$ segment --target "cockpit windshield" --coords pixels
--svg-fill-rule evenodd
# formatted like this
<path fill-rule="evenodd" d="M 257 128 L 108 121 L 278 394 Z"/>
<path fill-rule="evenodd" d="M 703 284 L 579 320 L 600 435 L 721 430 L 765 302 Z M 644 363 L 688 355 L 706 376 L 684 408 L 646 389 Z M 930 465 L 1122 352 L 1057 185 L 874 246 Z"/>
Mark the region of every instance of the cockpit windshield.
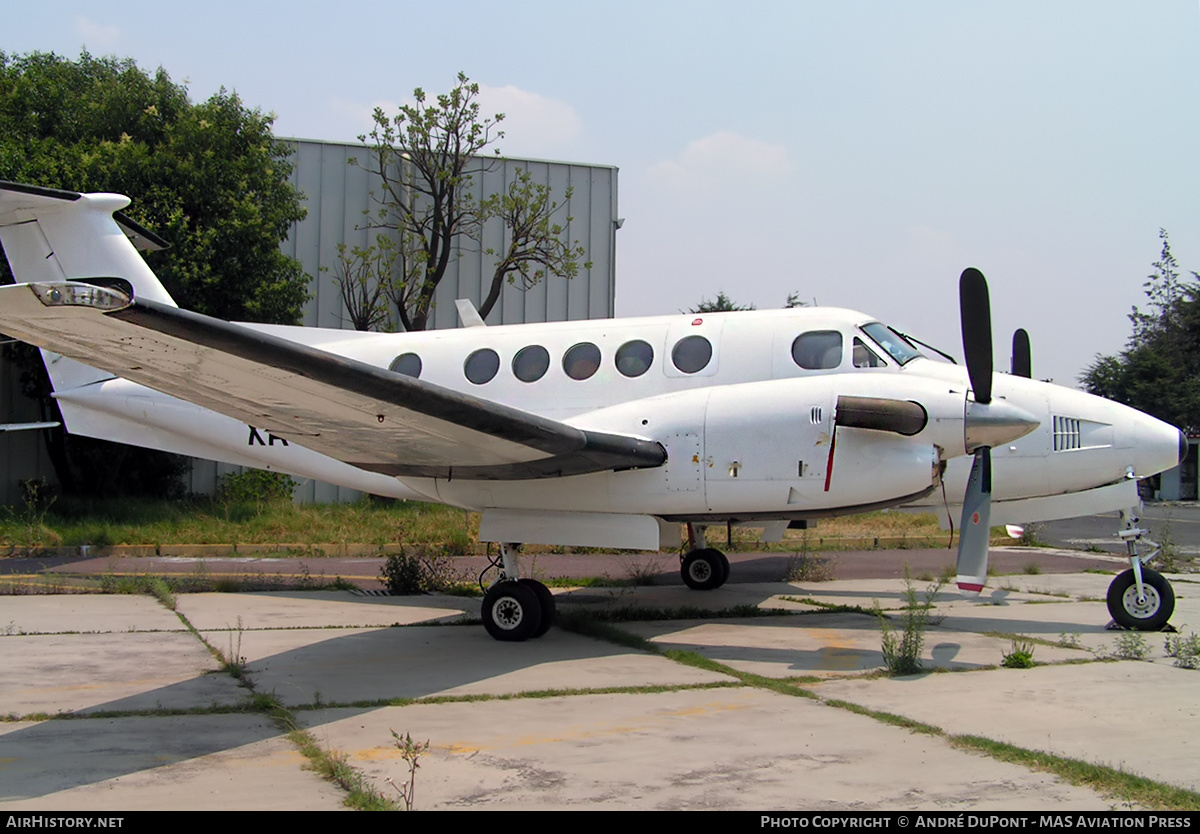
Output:
<path fill-rule="evenodd" d="M 922 353 L 918 350 L 901 335 L 889 327 L 879 322 L 875 322 L 861 326 L 862 330 L 885 351 L 900 365 L 904 365 L 915 358 L 922 357 Z"/>

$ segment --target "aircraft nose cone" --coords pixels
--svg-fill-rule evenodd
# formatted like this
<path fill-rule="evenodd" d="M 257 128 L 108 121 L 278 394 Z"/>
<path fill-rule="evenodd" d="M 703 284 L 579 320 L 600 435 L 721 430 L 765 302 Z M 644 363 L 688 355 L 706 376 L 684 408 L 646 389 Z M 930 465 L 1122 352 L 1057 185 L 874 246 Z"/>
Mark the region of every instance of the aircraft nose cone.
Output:
<path fill-rule="evenodd" d="M 986 405 L 968 400 L 964 423 L 964 439 L 967 452 L 971 452 L 980 447 L 994 447 L 1011 442 L 1032 432 L 1040 425 L 1040 421 L 1025 409 L 1001 399 L 994 399 Z"/>
<path fill-rule="evenodd" d="M 1140 412 L 1134 411 L 1131 421 L 1115 421 L 1122 430 L 1118 432 L 1118 442 L 1131 451 L 1131 462 L 1137 477 L 1145 477 L 1177 467 L 1188 455 L 1189 445 L 1186 435 L 1176 427 Z"/>

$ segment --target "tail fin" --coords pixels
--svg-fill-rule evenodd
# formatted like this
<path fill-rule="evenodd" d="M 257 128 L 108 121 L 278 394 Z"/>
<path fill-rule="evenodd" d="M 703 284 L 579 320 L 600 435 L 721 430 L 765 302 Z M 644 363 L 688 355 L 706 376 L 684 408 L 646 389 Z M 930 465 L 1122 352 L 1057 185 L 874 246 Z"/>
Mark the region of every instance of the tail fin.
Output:
<path fill-rule="evenodd" d="M 164 249 L 167 244 L 119 212 L 131 202 L 126 196 L 108 193 L 85 194 L 0 181 L 0 241 L 17 283 L 81 280 L 121 289 L 137 297 L 177 306 L 167 291 L 139 254 L 138 249 Z M 56 392 L 110 378 L 111 375 L 43 350 L 43 356 Z"/>

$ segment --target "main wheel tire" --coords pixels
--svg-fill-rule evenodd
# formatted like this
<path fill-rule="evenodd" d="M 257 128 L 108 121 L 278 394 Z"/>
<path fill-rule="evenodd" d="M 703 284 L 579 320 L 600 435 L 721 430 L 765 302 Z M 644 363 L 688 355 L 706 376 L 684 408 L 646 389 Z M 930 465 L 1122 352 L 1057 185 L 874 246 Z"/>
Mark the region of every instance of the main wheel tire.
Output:
<path fill-rule="evenodd" d="M 731 572 L 731 568 L 729 560 L 723 552 L 717 550 L 713 550 L 719 560 L 722 570 L 722 574 L 720 582 L 716 587 L 720 587 L 728 581 Z"/>
<path fill-rule="evenodd" d="M 540 607 L 541 621 L 539 627 L 531 636 L 535 638 L 543 636 L 550 628 L 555 618 L 556 610 L 556 603 L 553 595 L 547 587 L 539 581 L 527 578 L 518 580 L 519 584 L 532 590 L 535 594 Z"/>
<path fill-rule="evenodd" d="M 537 593 L 532 589 L 518 582 L 502 581 L 492 586 L 485 595 L 481 613 L 486 631 L 496 640 L 514 642 L 523 641 L 535 636 L 542 623 L 542 612 Z"/>
<path fill-rule="evenodd" d="M 723 554 L 712 548 L 690 551 L 683 559 L 681 567 L 681 576 L 686 585 L 693 590 L 712 590 L 723 584 L 728 575 L 728 563 Z"/>
<path fill-rule="evenodd" d="M 1115 622 L 1125 628 L 1146 631 L 1157 631 L 1165 625 L 1173 614 L 1175 603 L 1173 590 L 1169 582 L 1159 573 L 1144 567 L 1141 571 L 1146 600 L 1139 602 L 1135 577 L 1132 568 L 1118 575 L 1108 587 L 1107 603 L 1110 614 Z"/>

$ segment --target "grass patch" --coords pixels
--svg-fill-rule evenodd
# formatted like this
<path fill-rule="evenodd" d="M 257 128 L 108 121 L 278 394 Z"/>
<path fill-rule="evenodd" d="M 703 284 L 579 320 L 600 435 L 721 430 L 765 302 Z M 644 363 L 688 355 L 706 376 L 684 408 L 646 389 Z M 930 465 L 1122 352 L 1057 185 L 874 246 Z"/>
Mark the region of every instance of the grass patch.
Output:
<path fill-rule="evenodd" d="M 1106 766 L 1093 764 L 1041 751 L 1033 751 L 978 736 L 946 736 L 953 747 L 981 752 L 1000 761 L 1018 764 L 1035 771 L 1052 773 L 1075 785 L 1087 787 L 1109 797 L 1149 809 L 1162 810 L 1200 810 L 1200 794 Z"/>
<path fill-rule="evenodd" d="M 819 613 L 855 613 L 873 617 L 877 617 L 877 610 L 866 608 L 862 606 L 826 602 L 807 597 L 796 597 L 788 595 L 781 595 L 780 599 L 790 602 L 808 605 L 822 609 Z M 798 615 L 812 612 L 786 611 L 791 614 Z"/>
<path fill-rule="evenodd" d="M 589 612 L 576 610 L 568 611 L 559 610 L 555 624 L 564 630 L 627 647 L 655 653 L 659 652 L 658 648 L 649 640 L 622 630 L 608 622 L 604 622 Z"/>
<path fill-rule="evenodd" d="M 341 751 L 324 749 L 310 733 L 296 726 L 289 716 L 281 716 L 279 720 L 289 726 L 287 737 L 308 760 L 310 768 L 323 778 L 341 788 L 346 794 L 345 805 L 358 810 L 399 810 L 400 806 L 375 789 L 361 773 L 349 764 L 347 755 Z"/>
<path fill-rule="evenodd" d="M 399 545 L 435 547 L 442 556 L 484 552 L 485 546 L 478 544 L 479 514 L 440 505 L 366 497 L 356 503 L 295 505 L 285 500 L 265 500 L 260 491 L 226 490 L 218 497 L 195 496 L 178 500 L 155 500 L 147 498 L 93 499 L 61 497 L 50 504 L 28 502 L 21 508 L 0 508 L 0 554 L 25 555 L 56 546 L 231 544 L 329 543 L 335 556 L 338 544 L 372 544 L 393 553 Z M 873 548 L 945 547 L 947 539 L 934 514 L 876 512 L 821 520 L 819 528 L 788 531 L 780 542 L 763 544 L 754 528 L 732 528 L 732 549 L 793 553 Z M 316 558 L 326 554 L 310 545 L 291 545 L 298 555 Z M 565 551 L 561 546 L 526 546 L 527 554 Z M 570 548 L 570 552 L 590 552 L 588 548 Z"/>
<path fill-rule="evenodd" d="M 842 700 L 829 699 L 821 701 L 826 705 L 842 709 L 917 733 L 943 738 L 953 747 L 983 754 L 1000 761 L 1021 765 L 1031 770 L 1055 775 L 1074 785 L 1086 787 L 1112 799 L 1153 810 L 1200 810 L 1200 794 L 1106 766 L 1093 764 L 1041 751 L 1034 751 L 974 735 L 951 735 L 938 727 L 890 713 L 875 710 Z"/>
<path fill-rule="evenodd" d="M 44 546 L 215 544 L 275 544 L 281 542 L 372 543 L 382 548 L 402 542 L 433 543 L 464 552 L 472 550 L 478 537 L 479 515 L 444 506 L 417 502 L 364 499 L 356 503 L 295 505 L 287 502 L 249 502 L 232 504 L 201 496 L 174 501 L 128 498 L 118 500 L 61 498 L 42 514 L 36 528 L 20 513 L 0 514 L 0 544 L 12 548 Z M 318 551 L 300 555 L 320 556 Z"/>
<path fill-rule="evenodd" d="M 667 608 L 629 605 L 590 612 L 588 615 L 599 621 L 612 622 L 671 621 L 677 620 L 755 618 L 795 615 L 799 612 L 775 608 L 763 608 L 750 604 L 743 604 L 721 609 L 709 609 L 697 606 L 679 606 Z"/>
<path fill-rule="evenodd" d="M 903 728 L 916 733 L 938 736 L 945 735 L 941 728 L 891 713 L 870 709 L 854 703 L 838 699 L 828 699 L 823 701 L 826 705 L 869 717 L 889 725 Z"/>
<path fill-rule="evenodd" d="M 1009 652 L 1003 654 L 1001 665 L 1006 668 L 1026 669 L 1031 668 L 1036 664 L 1033 659 L 1034 649 L 1034 644 L 1028 640 L 1013 638 Z"/>
<path fill-rule="evenodd" d="M 1078 635 L 1061 633 L 1058 640 L 1054 640 L 1016 633 L 991 631 L 982 633 L 986 636 L 1001 639 L 1005 639 L 1015 642 L 1027 643 L 1032 646 L 1041 645 L 1051 647 L 1091 651 L 1080 640 Z"/>

